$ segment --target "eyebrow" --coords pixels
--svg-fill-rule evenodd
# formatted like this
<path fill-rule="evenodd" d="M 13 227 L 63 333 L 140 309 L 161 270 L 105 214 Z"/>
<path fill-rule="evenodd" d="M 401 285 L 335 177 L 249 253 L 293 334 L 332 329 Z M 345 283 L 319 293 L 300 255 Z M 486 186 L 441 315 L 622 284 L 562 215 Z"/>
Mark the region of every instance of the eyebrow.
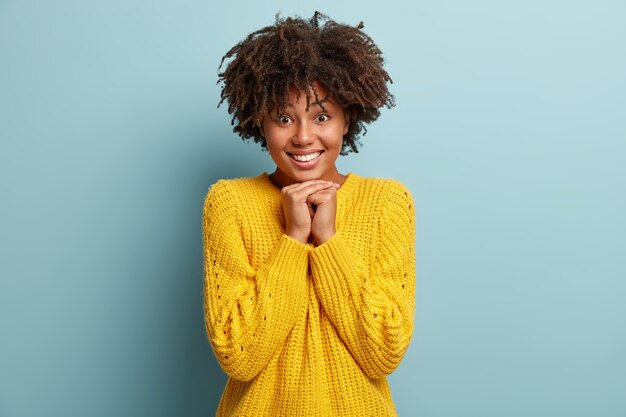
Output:
<path fill-rule="evenodd" d="M 322 99 L 317 102 L 312 102 L 310 105 L 310 107 L 315 106 L 322 107 L 319 105 L 327 102 L 331 102 L 332 101 L 327 98 L 323 98 L 325 99 Z M 289 103 L 286 103 L 285 107 L 294 107 L 293 104 Z"/>

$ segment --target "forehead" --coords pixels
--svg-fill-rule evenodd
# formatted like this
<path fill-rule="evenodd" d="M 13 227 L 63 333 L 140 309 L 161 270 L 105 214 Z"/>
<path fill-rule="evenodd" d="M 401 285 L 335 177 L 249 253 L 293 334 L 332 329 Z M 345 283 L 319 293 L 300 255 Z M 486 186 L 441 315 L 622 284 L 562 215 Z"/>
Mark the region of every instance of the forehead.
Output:
<path fill-rule="evenodd" d="M 326 104 L 330 103 L 332 105 L 336 103 L 325 87 L 317 82 L 313 83 L 314 88 L 310 87 L 308 89 L 310 104 L 312 106 L 319 105 L 316 103 Z M 304 89 L 300 90 L 291 85 L 288 90 L 285 105 L 288 107 L 301 101 L 306 102 L 306 93 Z M 317 93 L 317 103 L 315 97 Z"/>
<path fill-rule="evenodd" d="M 313 93 L 313 89 L 318 92 L 318 95 L 324 95 L 328 92 L 324 85 L 320 83 L 317 81 L 313 81 L 311 86 L 308 87 L 308 91 L 312 94 Z M 289 86 L 288 91 L 291 95 L 291 93 L 296 93 L 298 90 L 293 84 Z M 304 92 L 304 89 L 302 89 L 301 92 Z"/>

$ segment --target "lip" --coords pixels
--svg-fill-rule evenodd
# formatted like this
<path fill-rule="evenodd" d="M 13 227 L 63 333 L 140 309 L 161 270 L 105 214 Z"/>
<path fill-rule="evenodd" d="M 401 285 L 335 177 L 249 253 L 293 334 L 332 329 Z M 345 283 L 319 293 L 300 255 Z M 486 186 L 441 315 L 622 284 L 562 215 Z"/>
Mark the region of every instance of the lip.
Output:
<path fill-rule="evenodd" d="M 286 152 L 286 153 L 294 155 L 305 155 L 318 152 L 325 152 L 321 149 L 311 149 L 313 150 L 302 151 L 298 151 Z"/>
<path fill-rule="evenodd" d="M 296 166 L 303 169 L 311 169 L 315 167 L 320 159 L 324 156 L 325 152 L 321 151 L 317 151 L 322 153 L 316 158 L 310 161 L 304 162 L 297 161 L 289 156 L 288 157 L 289 160 Z M 315 151 L 311 152 L 307 152 L 303 154 L 308 154 L 315 152 Z M 301 152 L 295 153 L 295 152 L 292 154 L 297 154 L 299 155 L 303 153 L 299 153 Z"/>

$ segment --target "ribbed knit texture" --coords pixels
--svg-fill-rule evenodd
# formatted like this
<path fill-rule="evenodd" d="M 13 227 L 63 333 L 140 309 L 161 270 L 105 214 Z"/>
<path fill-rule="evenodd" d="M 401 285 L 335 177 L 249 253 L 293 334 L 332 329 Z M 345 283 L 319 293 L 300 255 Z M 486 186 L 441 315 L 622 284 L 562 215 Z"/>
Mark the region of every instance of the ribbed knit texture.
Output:
<path fill-rule="evenodd" d="M 415 215 L 411 193 L 402 183 L 394 179 L 361 177 L 351 172 L 337 192 L 336 233 L 322 245 L 304 244 L 286 235 L 281 192 L 265 172 L 255 177 L 218 180 L 208 191 L 203 208 L 204 268 L 204 308 L 206 332 L 218 362 L 229 377 L 216 416 L 279 416 L 336 417 L 341 416 L 380 417 L 397 416 L 386 378 L 400 363 L 412 337 L 415 287 Z"/>

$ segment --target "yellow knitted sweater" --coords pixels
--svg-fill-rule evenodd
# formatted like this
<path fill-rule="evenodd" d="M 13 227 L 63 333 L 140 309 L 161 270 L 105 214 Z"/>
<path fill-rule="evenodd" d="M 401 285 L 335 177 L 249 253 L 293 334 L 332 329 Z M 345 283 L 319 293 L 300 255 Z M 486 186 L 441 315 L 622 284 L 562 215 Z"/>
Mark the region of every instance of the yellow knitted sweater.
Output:
<path fill-rule="evenodd" d="M 219 364 L 229 377 L 218 408 L 217 416 L 275 416 L 335 417 L 339 416 L 380 417 L 397 415 L 386 378 L 399 364 L 409 344 L 413 330 L 415 282 L 415 215 L 411 193 L 402 183 L 394 179 L 362 177 L 351 172 L 337 192 L 336 234 L 320 245 L 304 244 L 286 235 L 281 192 L 264 172 L 256 177 L 217 180 L 209 189 L 203 207 L 204 268 L 204 314 L 207 335 Z"/>

